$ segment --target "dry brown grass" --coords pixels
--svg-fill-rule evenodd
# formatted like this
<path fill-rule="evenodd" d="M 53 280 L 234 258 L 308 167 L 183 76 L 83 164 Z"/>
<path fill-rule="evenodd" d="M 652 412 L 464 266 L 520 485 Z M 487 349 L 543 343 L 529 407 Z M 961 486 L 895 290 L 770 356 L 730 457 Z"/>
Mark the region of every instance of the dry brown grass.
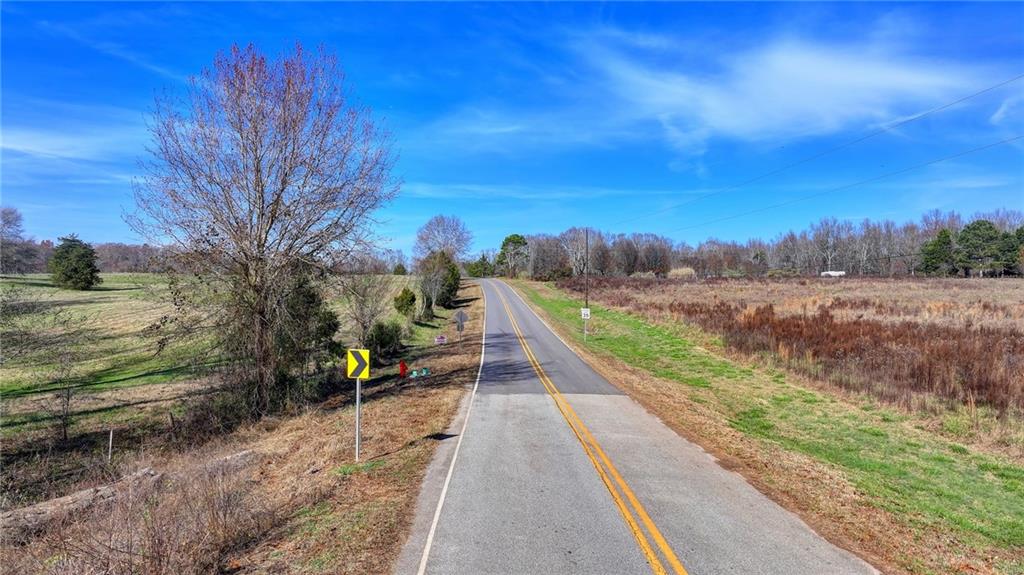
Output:
<path fill-rule="evenodd" d="M 263 420 L 203 446 L 176 455 L 152 454 L 123 463 L 125 470 L 149 465 L 171 476 L 150 492 L 126 494 L 113 504 L 60 522 L 22 546 L 5 543 L 0 553 L 4 573 L 204 573 L 220 571 L 254 573 L 281 572 L 382 573 L 390 569 L 408 530 L 418 487 L 437 441 L 435 437 L 447 428 L 468 385 L 476 378 L 482 326 L 482 304 L 478 286 L 466 285 L 460 295 L 471 298 L 463 346 L 426 349 L 415 361 L 416 366 L 429 366 L 433 375 L 428 380 L 399 380 L 384 370 L 365 387 L 363 419 L 363 457 L 360 464 L 354 464 L 354 413 L 350 388 L 298 416 Z M 210 471 L 203 464 L 242 450 L 252 450 L 260 455 L 252 465 L 229 471 Z M 453 338 L 453 325 L 444 329 Z"/>
<path fill-rule="evenodd" d="M 723 279 L 700 281 L 673 280 L 656 282 L 643 279 L 591 278 L 592 294 L 609 294 L 626 289 L 642 301 L 668 301 L 715 304 L 719 302 L 750 308 L 771 304 L 780 316 L 813 314 L 822 306 L 828 308 L 838 320 L 865 319 L 887 322 L 911 321 L 956 327 L 984 325 L 993 328 L 1011 328 L 1024 329 L 1024 282 L 1014 279 L 981 278 L 968 280 L 953 278 L 912 278 L 774 279 Z"/>
<path fill-rule="evenodd" d="M 911 408 L 936 406 L 929 398 L 949 400 L 954 405 L 983 405 L 993 408 L 1000 417 L 1024 413 L 1024 282 L 1017 280 L 857 280 L 721 281 L 702 283 L 600 277 L 591 283 L 591 298 L 607 306 L 639 314 L 651 320 L 666 322 L 690 322 L 721 336 L 730 347 L 749 354 L 771 354 L 792 368 L 847 389 L 867 392 L 879 398 Z M 578 279 L 561 282 L 559 286 L 579 292 L 583 287 Z"/>

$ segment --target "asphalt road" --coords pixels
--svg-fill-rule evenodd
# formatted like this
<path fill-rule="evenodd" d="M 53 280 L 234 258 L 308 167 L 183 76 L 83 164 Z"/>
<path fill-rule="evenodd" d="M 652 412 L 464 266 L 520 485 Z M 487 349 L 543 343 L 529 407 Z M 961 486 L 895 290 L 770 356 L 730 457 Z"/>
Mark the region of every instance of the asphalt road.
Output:
<path fill-rule="evenodd" d="M 397 573 L 465 574 L 666 573 L 716 574 L 721 573 L 834 574 L 875 573 L 867 563 L 821 538 L 800 520 L 751 487 L 741 476 L 720 467 L 710 455 L 677 435 L 586 365 L 532 311 L 509 286 L 497 280 L 483 280 L 486 304 L 485 346 L 477 389 L 464 403 L 460 417 L 432 463 L 420 495 L 413 531 L 397 564 Z"/>

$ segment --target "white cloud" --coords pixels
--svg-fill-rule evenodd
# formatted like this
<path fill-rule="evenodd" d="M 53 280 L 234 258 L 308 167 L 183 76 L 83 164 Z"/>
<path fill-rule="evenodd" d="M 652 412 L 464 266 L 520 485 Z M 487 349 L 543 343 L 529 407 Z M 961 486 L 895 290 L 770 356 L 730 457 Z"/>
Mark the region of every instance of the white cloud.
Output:
<path fill-rule="evenodd" d="M 106 40 L 96 40 L 82 33 L 69 25 L 44 20 L 37 24 L 45 31 L 65 37 L 94 50 L 129 63 L 156 74 L 178 81 L 184 82 L 188 79 L 186 75 L 179 74 L 164 66 L 155 63 L 143 55 L 119 43 Z"/>
<path fill-rule="evenodd" d="M 11 151 L 42 158 L 51 158 L 89 160 L 110 160 L 112 151 L 124 150 L 132 138 L 127 138 L 125 134 L 111 131 L 106 132 L 102 131 L 72 132 L 54 129 L 16 128 L 5 128 L 1 147 L 6 151 Z"/>
<path fill-rule="evenodd" d="M 421 143 L 444 143 L 446 149 L 513 153 L 519 151 L 541 152 L 562 147 L 612 147 L 641 140 L 660 140 L 685 160 L 675 165 L 687 165 L 717 141 L 764 142 L 833 134 L 848 130 L 864 130 L 914 115 L 982 87 L 998 76 L 992 69 L 968 66 L 957 62 L 922 58 L 911 54 L 905 44 L 894 40 L 894 26 L 890 21 L 864 33 L 862 41 L 843 44 L 795 36 L 773 38 L 744 49 L 727 52 L 723 46 L 697 46 L 685 39 L 605 27 L 585 33 L 574 32 L 563 35 L 563 46 L 576 60 L 571 82 L 543 105 L 525 106 L 516 98 L 468 103 L 425 127 Z"/>
<path fill-rule="evenodd" d="M 1004 125 L 1015 119 L 1020 118 L 1022 107 L 1024 103 L 1024 96 L 1017 94 L 1004 99 L 997 110 L 990 116 L 989 121 L 995 125 Z"/>
<path fill-rule="evenodd" d="M 536 201 L 541 200 L 563 200 L 617 197 L 638 197 L 675 196 L 708 193 L 707 189 L 660 190 L 579 186 L 560 186 L 542 185 L 536 186 L 459 183 L 438 184 L 422 182 L 403 183 L 402 190 L 403 196 L 419 198 L 454 200 L 478 200 L 491 199 Z"/>
<path fill-rule="evenodd" d="M 873 44 L 842 46 L 797 39 L 785 39 L 772 42 L 710 62 L 713 71 L 697 74 L 665 62 L 653 64 L 626 52 L 609 46 L 586 46 L 583 53 L 593 67 L 601 73 L 625 112 L 639 121 L 654 117 L 664 126 L 666 139 L 680 151 L 701 154 L 710 138 L 721 137 L 745 141 L 760 141 L 834 133 L 858 124 L 882 121 L 900 114 L 926 109 L 968 86 L 978 85 L 980 73 L 949 62 L 931 62 L 905 57 Z"/>
<path fill-rule="evenodd" d="M 110 106 L 63 102 L 34 98 L 24 98 L 8 94 L 9 105 L 15 113 L 6 115 L 17 120 L 5 120 L 0 141 L 0 147 L 6 151 L 35 157 L 41 160 L 56 159 L 95 161 L 108 161 L 141 155 L 149 136 L 142 111 Z"/>

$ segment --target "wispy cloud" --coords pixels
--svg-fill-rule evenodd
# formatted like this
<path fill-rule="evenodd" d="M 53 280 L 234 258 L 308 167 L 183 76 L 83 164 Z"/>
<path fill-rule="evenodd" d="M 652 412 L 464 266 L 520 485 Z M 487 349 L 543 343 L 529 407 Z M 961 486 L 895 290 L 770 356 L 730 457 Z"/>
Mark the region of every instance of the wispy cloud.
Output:
<path fill-rule="evenodd" d="M 700 153 L 707 139 L 716 136 L 748 141 L 787 138 L 832 133 L 855 124 L 880 120 L 907 111 L 908 107 L 930 105 L 949 97 L 952 90 L 976 84 L 979 74 L 955 64 L 920 61 L 890 53 L 871 45 L 839 46 L 787 38 L 722 58 L 712 74 L 702 77 L 676 70 L 672 65 L 652 65 L 605 46 L 587 47 L 586 58 L 604 74 L 617 97 L 637 119 L 656 118 L 664 126 L 667 139 L 680 150 Z"/>
<path fill-rule="evenodd" d="M 44 20 L 38 22 L 38 26 L 46 32 L 64 37 L 94 50 L 129 63 L 140 68 L 173 80 L 182 82 L 187 81 L 188 77 L 160 64 L 154 62 L 148 57 L 117 42 L 106 40 L 97 40 L 87 35 L 67 24 Z"/>
<path fill-rule="evenodd" d="M 1024 95 L 1017 93 L 1003 100 L 998 109 L 990 116 L 989 121 L 993 124 L 999 126 L 1009 124 L 1012 120 L 1021 118 L 1021 113 L 1024 108 Z"/>
<path fill-rule="evenodd" d="M 659 190 L 627 188 L 615 188 L 580 186 L 559 186 L 543 185 L 535 186 L 461 183 L 437 183 L 411 182 L 403 185 L 402 189 L 403 195 L 418 198 L 453 200 L 483 200 L 487 199 L 504 200 L 527 200 L 531 201 L 546 200 L 559 201 L 564 200 L 624 197 L 640 197 L 675 196 L 708 193 L 708 189 L 663 189 Z"/>
<path fill-rule="evenodd" d="M 733 52 L 718 46 L 697 51 L 693 45 L 673 37 L 609 27 L 563 33 L 558 47 L 574 56 L 577 64 L 573 85 L 560 91 L 548 105 L 529 106 L 508 101 L 467 103 L 426 127 L 435 137 L 470 151 L 511 151 L 547 147 L 612 146 L 643 139 L 660 139 L 682 159 L 673 165 L 699 169 L 699 163 L 684 159 L 702 156 L 714 141 L 763 142 L 826 135 L 883 124 L 927 109 L 997 77 L 992 71 L 955 62 L 916 57 L 895 41 L 892 22 L 882 22 L 878 30 L 865 32 L 862 41 L 841 43 L 800 36 L 775 37 Z"/>
<path fill-rule="evenodd" d="M 142 112 L 113 106 L 81 104 L 29 98 L 16 98 L 8 95 L 17 114 L 9 114 L 5 120 L 0 145 L 5 151 L 46 159 L 54 159 L 111 161 L 140 155 L 148 136 Z"/>

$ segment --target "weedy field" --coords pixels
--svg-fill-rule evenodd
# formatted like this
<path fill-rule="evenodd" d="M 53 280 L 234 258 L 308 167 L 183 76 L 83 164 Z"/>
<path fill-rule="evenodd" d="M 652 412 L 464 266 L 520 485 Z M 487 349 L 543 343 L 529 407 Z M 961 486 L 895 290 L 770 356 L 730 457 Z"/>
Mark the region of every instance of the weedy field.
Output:
<path fill-rule="evenodd" d="M 975 407 L 973 412 L 945 397 L 931 400 L 924 412 L 876 396 L 873 388 L 844 389 L 805 364 L 761 349 L 749 354 L 731 343 L 736 332 L 714 329 L 720 325 L 739 330 L 748 306 L 780 305 L 782 318 L 809 318 L 820 318 L 819 308 L 874 292 L 874 312 L 896 305 L 905 315 L 929 313 L 927 301 L 944 302 L 950 311 L 934 322 L 919 318 L 923 330 L 945 328 L 969 333 L 986 313 L 999 316 L 1010 334 L 1021 307 L 1011 299 L 1019 288 L 1007 282 L 965 287 L 956 300 L 939 299 L 953 284 L 916 282 L 783 283 L 746 282 L 680 285 L 674 282 L 600 280 L 591 285 L 591 334 L 583 345 L 579 312 L 582 299 L 571 283 L 564 292 L 547 283 L 519 282 L 516 287 L 596 368 L 678 432 L 700 444 L 771 497 L 800 514 L 820 533 L 892 573 L 1016 573 L 1024 571 L 1024 462 L 1019 419 L 1009 410 Z M 892 349 L 883 329 L 900 329 L 904 320 L 889 319 L 863 335 L 875 355 Z M 857 322 L 860 312 L 836 305 L 839 322 Z M 725 311 L 705 315 L 708 308 L 731 309 L 736 323 L 722 323 Z M 900 290 L 917 290 L 918 307 Z M 984 306 L 987 292 L 999 305 Z"/>
<path fill-rule="evenodd" d="M 167 311 L 162 301 L 163 279 L 147 274 L 105 274 L 101 289 L 82 293 L 54 289 L 44 275 L 2 280 L 25 290 L 20 297 L 33 301 L 32 313 L 19 319 L 21 327 L 71 326 L 76 330 L 69 437 L 62 441 L 56 427 L 58 397 L 65 384 L 54 380 L 62 357 L 41 348 L 10 358 L 3 367 L 2 510 L 11 510 L 141 472 L 154 474 L 155 482 L 117 487 L 122 494 L 113 502 L 54 522 L 27 541 L 0 549 L 0 572 L 104 572 L 199 573 L 222 570 L 260 573 L 285 566 L 301 572 L 380 572 L 386 570 L 403 540 L 420 477 L 478 364 L 482 309 L 477 286 L 464 285 L 457 304 L 471 313 L 464 345 L 433 346 L 433 336 L 454 329 L 449 320 L 453 310 L 438 309 L 435 321 L 410 324 L 404 358 L 414 367 L 430 367 L 433 375 L 427 380 L 398 380 L 395 365 L 376 368 L 365 388 L 364 459 L 359 465 L 352 462 L 353 398 L 350 383 L 334 375 L 325 400 L 305 409 L 190 439 L 186 417 L 202 417 L 203 406 L 218 405 L 216 363 L 200 342 L 185 342 L 158 354 L 145 328 Z M 414 277 L 394 276 L 388 297 L 416 281 Z M 50 322 L 55 309 L 72 317 L 70 322 Z M 114 430 L 113 459 L 106 461 L 109 431 Z M 339 299 L 332 304 L 339 310 L 346 304 Z M 338 335 L 346 341 L 347 325 Z"/>
<path fill-rule="evenodd" d="M 661 322 L 688 322 L 721 336 L 727 346 L 746 353 L 768 355 L 810 376 L 850 390 L 866 392 L 909 408 L 937 413 L 960 405 L 992 411 L 1000 419 L 1019 417 L 1024 411 L 1024 281 L 987 279 L 966 281 L 954 279 L 893 280 L 872 279 L 756 281 L 726 280 L 700 283 L 670 280 L 598 278 L 590 283 L 593 300 Z M 581 294 L 581 280 L 564 281 L 559 286 Z"/>

